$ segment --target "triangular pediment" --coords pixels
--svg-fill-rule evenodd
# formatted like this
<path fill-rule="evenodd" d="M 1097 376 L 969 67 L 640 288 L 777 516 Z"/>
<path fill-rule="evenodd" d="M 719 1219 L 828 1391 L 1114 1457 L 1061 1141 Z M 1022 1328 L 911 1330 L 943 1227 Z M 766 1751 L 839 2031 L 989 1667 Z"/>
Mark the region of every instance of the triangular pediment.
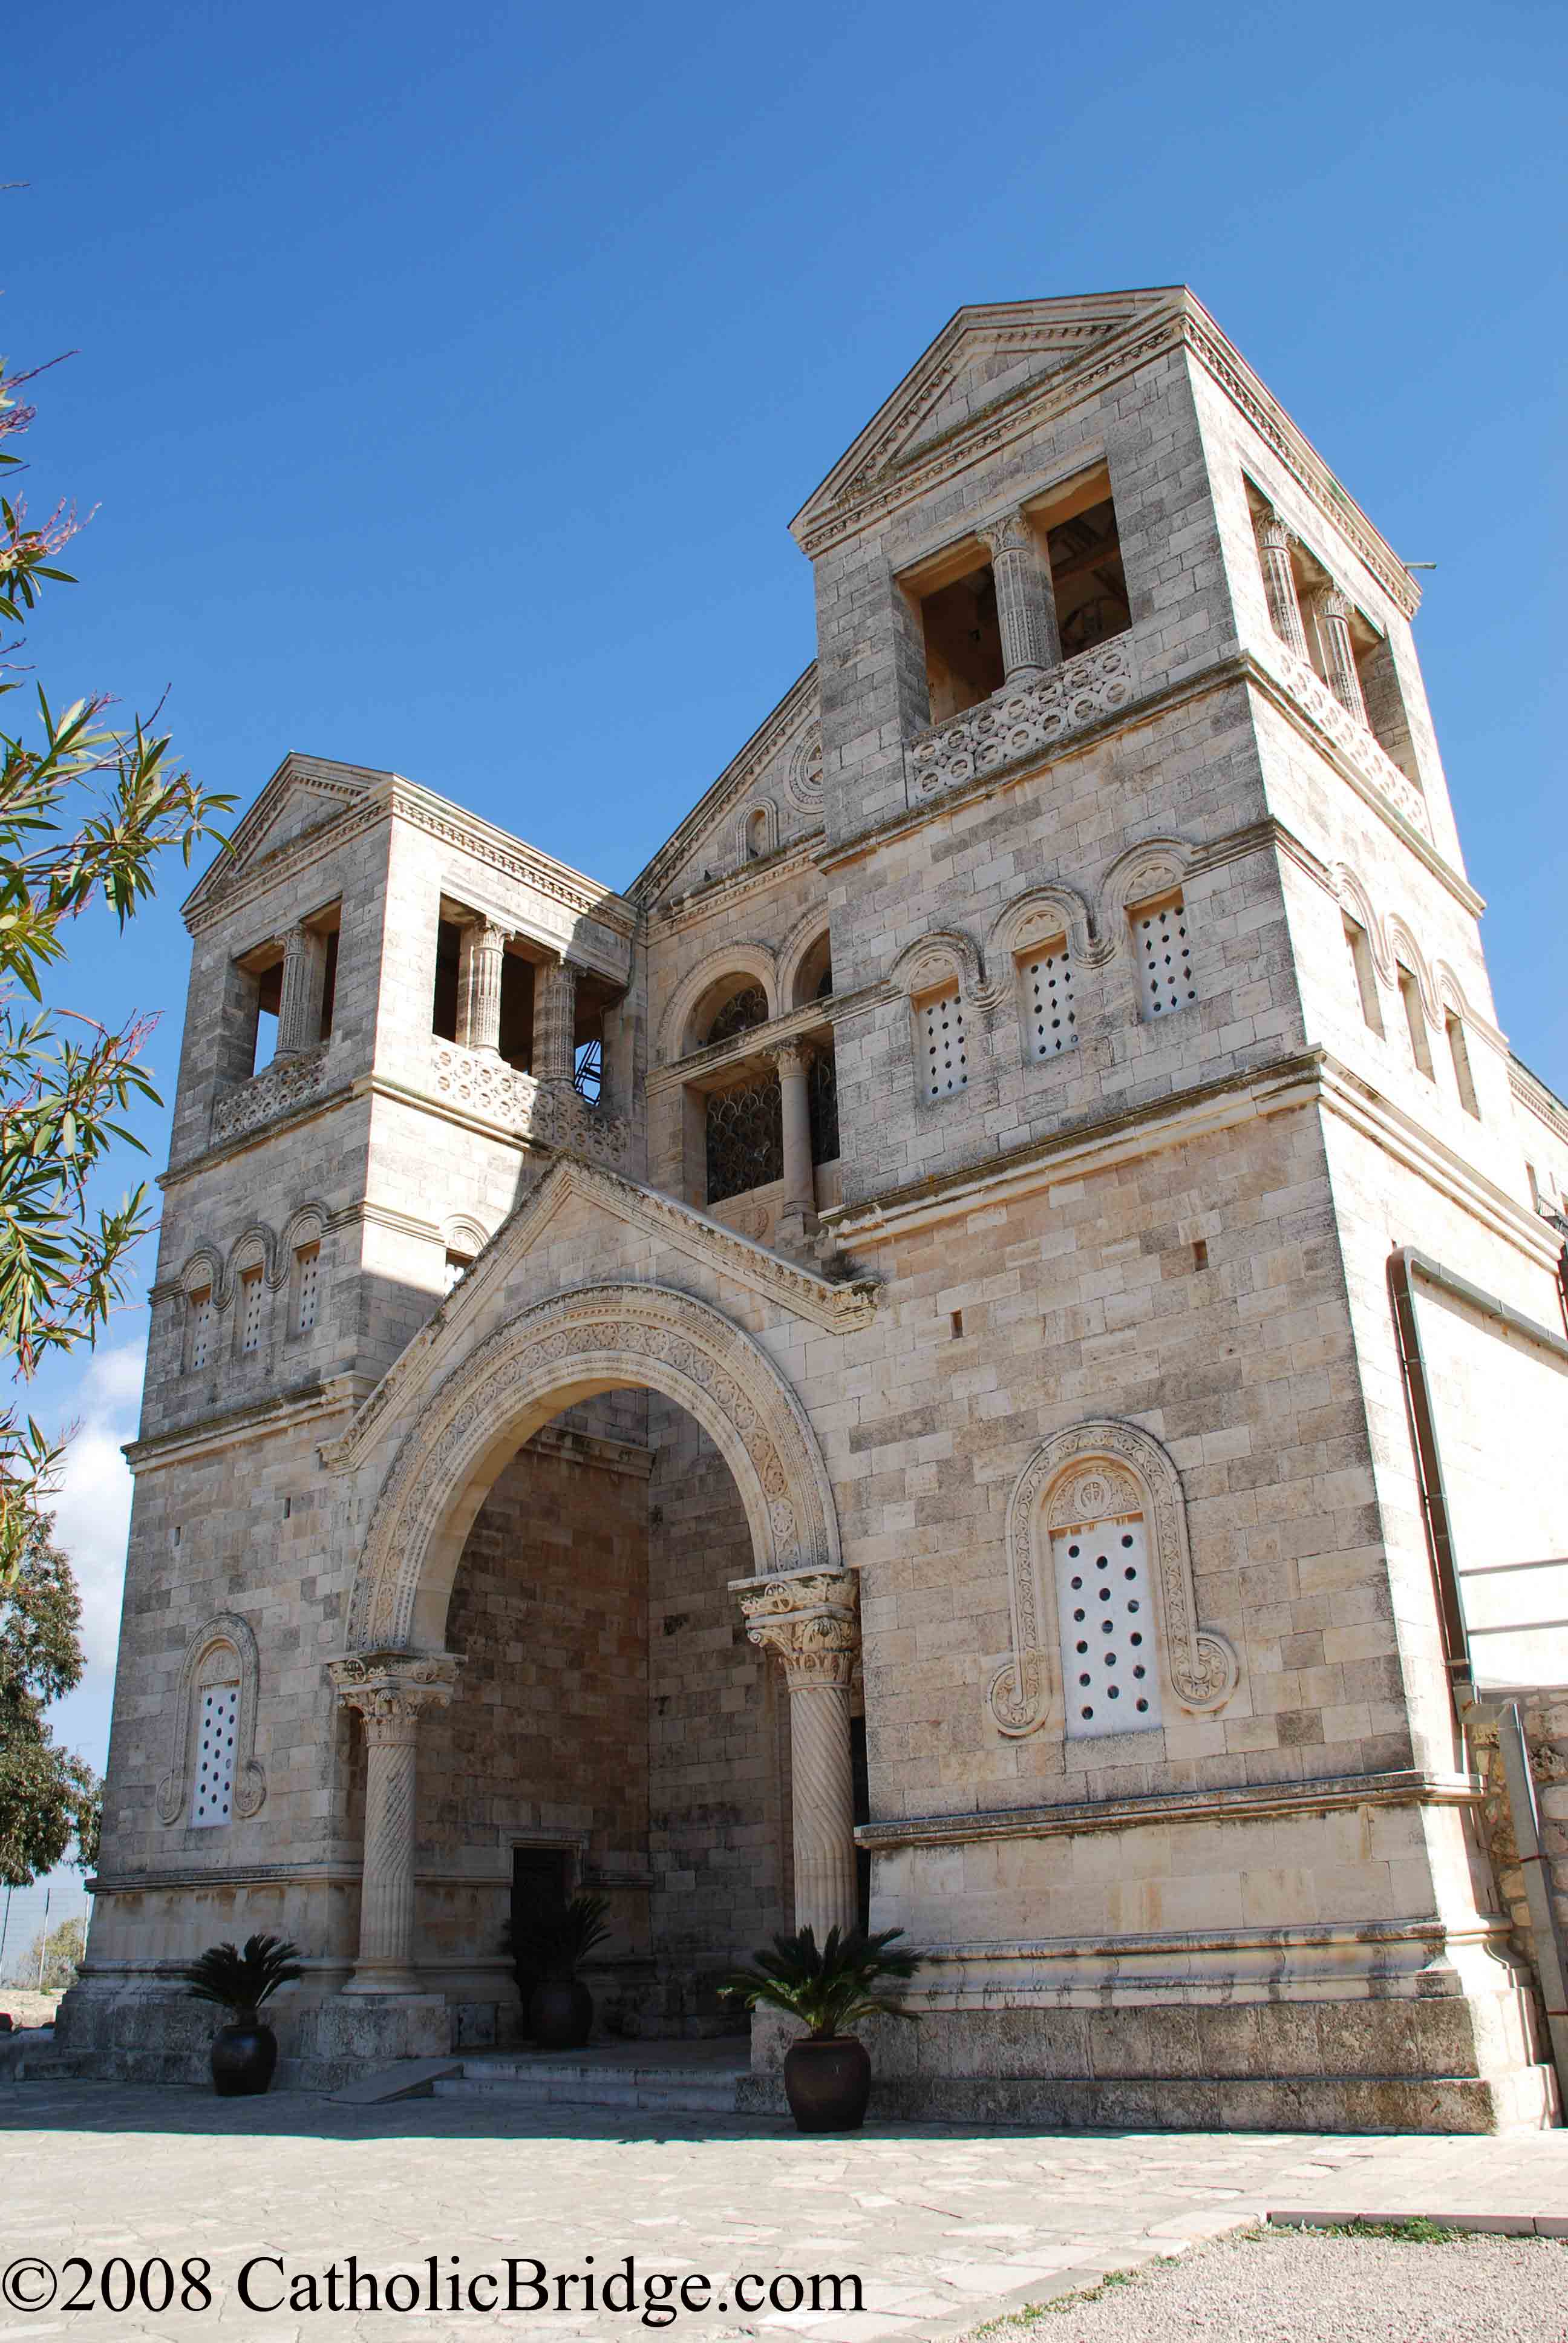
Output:
<path fill-rule="evenodd" d="M 1181 298 L 1181 288 L 1154 289 L 963 307 L 950 321 L 822 482 L 790 526 L 804 543 L 830 512 L 854 504 L 877 487 L 1030 399 L 1056 377 L 1067 382 L 1074 371 Z"/>
<path fill-rule="evenodd" d="M 870 1322 L 879 1280 L 834 1281 L 768 1250 L 666 1194 L 564 1155 L 520 1202 L 453 1292 L 364 1403 L 342 1439 L 322 1453 L 331 1466 L 351 1465 L 371 1448 L 384 1425 L 402 1414 L 422 1389 L 433 1388 L 453 1363 L 518 1299 L 519 1274 L 531 1256 L 557 1240 L 569 1240 L 573 1259 L 592 1258 L 608 1278 L 628 1266 L 628 1241 L 652 1238 L 671 1252 L 820 1328 L 843 1332 Z M 548 1286 L 528 1298 L 548 1299 Z"/>
<path fill-rule="evenodd" d="M 687 893 L 708 880 L 729 876 L 748 857 L 742 830 L 752 809 L 764 811 L 774 849 L 820 830 L 822 820 L 822 747 L 816 665 L 812 663 L 697 803 L 691 812 L 626 891 L 631 900 L 644 905 Z"/>
<path fill-rule="evenodd" d="M 206 907 L 249 877 L 261 864 L 366 803 L 384 797 L 393 776 L 291 751 L 230 834 L 230 849 L 216 859 L 186 902 L 186 916 Z"/>

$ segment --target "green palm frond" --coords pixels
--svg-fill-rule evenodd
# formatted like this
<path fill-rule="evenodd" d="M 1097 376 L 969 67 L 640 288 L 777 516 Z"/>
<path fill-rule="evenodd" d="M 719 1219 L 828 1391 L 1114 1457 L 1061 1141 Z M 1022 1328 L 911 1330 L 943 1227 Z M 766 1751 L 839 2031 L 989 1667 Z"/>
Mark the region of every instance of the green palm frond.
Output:
<path fill-rule="evenodd" d="M 878 1987 L 911 1978 L 921 1964 L 922 1955 L 910 1948 L 891 1949 L 903 1930 L 896 1928 L 870 1934 L 856 1929 L 842 1933 L 836 1925 L 820 1948 L 809 1926 L 791 1935 L 775 1935 L 771 1948 L 759 1948 L 753 1956 L 755 1966 L 736 1969 L 719 1991 L 751 2010 L 760 2005 L 777 2008 L 804 2023 L 815 2038 L 835 2037 L 871 2015 L 884 2015 L 915 2020 L 920 2016 Z"/>
<path fill-rule="evenodd" d="M 227 1941 L 209 1949 L 193 1964 L 176 1972 L 195 1997 L 246 2015 L 256 2012 L 283 1985 L 303 1976 L 298 1946 L 266 1933 L 249 1936 L 242 1951 Z"/>

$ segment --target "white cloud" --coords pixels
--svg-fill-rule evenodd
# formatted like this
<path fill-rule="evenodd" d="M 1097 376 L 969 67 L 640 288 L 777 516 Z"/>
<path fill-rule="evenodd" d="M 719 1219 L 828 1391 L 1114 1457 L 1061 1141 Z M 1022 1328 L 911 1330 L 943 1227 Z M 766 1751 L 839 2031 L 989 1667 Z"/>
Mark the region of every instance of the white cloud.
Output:
<path fill-rule="evenodd" d="M 140 1341 L 102 1348 L 91 1356 L 65 1410 L 65 1422 L 77 1423 L 67 1448 L 59 1493 L 50 1501 L 55 1518 L 55 1541 L 71 1562 L 84 1604 L 82 1637 L 91 1674 L 102 1674 L 106 1688 L 115 1663 L 132 1498 L 132 1478 L 120 1450 L 136 1431 L 145 1354 Z"/>

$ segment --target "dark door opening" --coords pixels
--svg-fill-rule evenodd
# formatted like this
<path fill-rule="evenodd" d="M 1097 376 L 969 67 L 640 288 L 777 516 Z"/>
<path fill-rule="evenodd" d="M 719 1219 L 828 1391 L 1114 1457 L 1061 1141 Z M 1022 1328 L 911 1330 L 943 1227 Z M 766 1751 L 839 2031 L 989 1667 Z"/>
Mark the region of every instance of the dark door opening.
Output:
<path fill-rule="evenodd" d="M 561 1916 L 568 1904 L 570 1875 L 570 1851 L 558 1847 L 526 1845 L 514 1847 L 510 1906 L 512 1942 L 521 1946 L 538 1924 Z M 525 1957 L 516 1957 L 514 1970 L 521 2002 L 520 2027 L 525 2037 L 530 2035 L 529 2005 L 533 1989 L 542 1980 L 543 1970 Z"/>

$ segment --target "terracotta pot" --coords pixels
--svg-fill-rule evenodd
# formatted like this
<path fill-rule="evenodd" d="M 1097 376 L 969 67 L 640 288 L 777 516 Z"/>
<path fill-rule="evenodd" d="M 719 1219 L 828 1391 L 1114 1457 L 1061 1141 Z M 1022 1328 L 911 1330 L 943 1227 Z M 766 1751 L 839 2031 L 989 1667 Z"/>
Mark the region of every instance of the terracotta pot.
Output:
<path fill-rule="evenodd" d="M 588 2042 L 593 2023 L 594 2005 L 590 1991 L 580 1980 L 546 1980 L 535 1987 L 529 2005 L 529 2021 L 537 2046 L 543 2051 L 579 2048 Z"/>
<path fill-rule="evenodd" d="M 789 2045 L 784 2062 L 784 2082 L 788 2100 L 798 2128 L 806 2133 L 839 2133 L 860 2129 L 868 2107 L 871 2078 L 870 2058 L 862 2043 L 854 2036 L 803 2039 Z"/>
<path fill-rule="evenodd" d="M 271 2084 L 277 2059 L 277 2042 L 268 2024 L 252 2016 L 222 2026 L 211 2045 L 210 2062 L 216 2093 L 220 2096 L 243 2096 L 265 2093 Z"/>

